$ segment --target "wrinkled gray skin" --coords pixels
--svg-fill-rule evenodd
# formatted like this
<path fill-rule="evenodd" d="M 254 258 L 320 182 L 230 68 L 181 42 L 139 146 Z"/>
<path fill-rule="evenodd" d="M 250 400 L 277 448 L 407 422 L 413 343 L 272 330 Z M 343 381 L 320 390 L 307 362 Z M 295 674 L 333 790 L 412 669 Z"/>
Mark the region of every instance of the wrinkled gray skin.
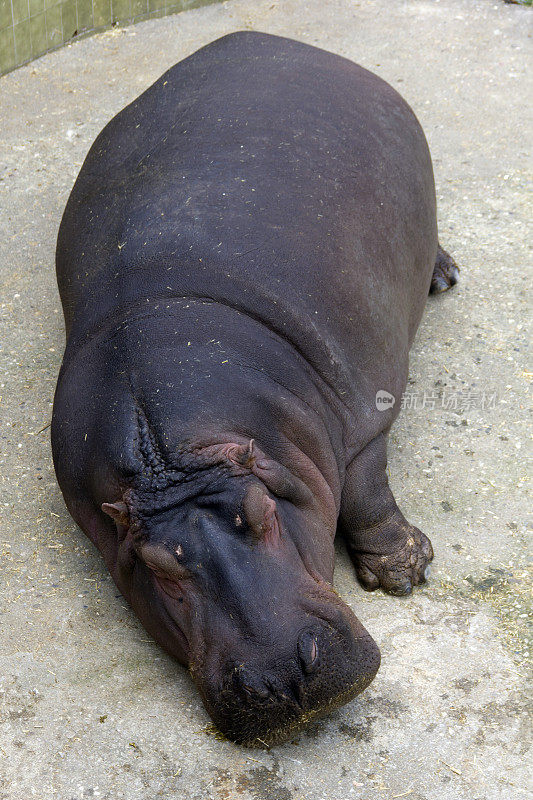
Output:
<path fill-rule="evenodd" d="M 109 123 L 91 148 L 66 207 L 58 238 L 57 271 L 68 339 L 54 404 L 52 440 L 56 473 L 71 515 L 101 551 L 114 580 L 152 636 L 190 670 L 210 715 L 228 738 L 250 745 L 280 742 L 312 717 L 348 700 L 369 685 L 379 666 L 379 648 L 332 587 L 335 531 L 344 535 L 362 586 L 403 595 L 425 579 L 432 554 L 429 540 L 403 518 L 386 483 L 386 435 L 399 407 L 376 408 L 376 391 L 385 390 L 399 399 L 406 382 L 409 351 L 429 290 L 443 291 L 456 281 L 456 265 L 438 246 L 432 169 L 425 138 L 412 111 L 388 84 L 345 59 L 287 39 L 255 33 L 238 33 L 222 38 L 177 65 Z"/>

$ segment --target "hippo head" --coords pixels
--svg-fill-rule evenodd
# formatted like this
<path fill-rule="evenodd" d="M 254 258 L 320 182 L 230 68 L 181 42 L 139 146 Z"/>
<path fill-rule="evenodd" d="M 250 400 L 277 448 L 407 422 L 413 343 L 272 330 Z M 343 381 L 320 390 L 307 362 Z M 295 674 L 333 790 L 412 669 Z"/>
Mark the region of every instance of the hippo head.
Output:
<path fill-rule="evenodd" d="M 116 520 L 120 538 L 115 575 L 117 583 L 150 633 L 172 654 L 189 668 L 211 718 L 229 739 L 247 745 L 269 745 L 286 739 L 310 719 L 348 701 L 369 685 L 379 668 L 380 654 L 375 642 L 331 586 L 334 556 L 332 531 L 315 507 L 311 491 L 280 465 L 259 456 L 249 448 L 217 449 L 223 460 L 218 462 L 210 452 L 210 469 L 200 469 L 202 491 L 188 492 L 187 499 L 176 504 L 172 486 L 154 493 L 127 492 L 121 502 L 103 504 L 102 509 Z"/>

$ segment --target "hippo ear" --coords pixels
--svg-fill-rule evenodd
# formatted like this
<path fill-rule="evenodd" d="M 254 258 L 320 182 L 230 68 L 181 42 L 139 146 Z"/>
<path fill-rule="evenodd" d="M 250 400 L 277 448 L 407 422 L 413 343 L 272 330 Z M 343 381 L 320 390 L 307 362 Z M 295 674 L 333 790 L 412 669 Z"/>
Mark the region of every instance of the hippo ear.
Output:
<path fill-rule="evenodd" d="M 102 511 L 110 516 L 116 523 L 128 528 L 130 521 L 130 517 L 127 505 L 121 501 L 114 503 L 103 503 L 101 507 Z"/>
<path fill-rule="evenodd" d="M 266 540 L 271 542 L 279 538 L 279 525 L 276 513 L 277 509 L 276 503 L 267 493 L 264 487 L 259 484 L 252 484 L 246 492 L 243 503 L 244 513 L 249 526 L 257 539 L 264 541 Z"/>
<path fill-rule="evenodd" d="M 256 457 L 255 446 L 252 438 L 247 445 L 236 445 L 229 450 L 228 453 L 230 460 L 242 467 L 250 468 L 254 465 Z"/>

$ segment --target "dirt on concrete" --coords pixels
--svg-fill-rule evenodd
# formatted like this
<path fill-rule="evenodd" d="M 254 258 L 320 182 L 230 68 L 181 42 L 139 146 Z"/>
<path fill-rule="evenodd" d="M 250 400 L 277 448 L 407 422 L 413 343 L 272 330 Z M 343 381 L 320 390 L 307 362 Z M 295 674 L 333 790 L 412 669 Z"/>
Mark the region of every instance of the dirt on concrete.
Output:
<path fill-rule="evenodd" d="M 531 206 L 527 188 L 532 124 L 527 98 L 531 98 L 530 9 L 488 0 L 235 0 L 92 37 L 44 57 L 0 79 L 0 203 L 1 483 L 0 800 L 153 800 L 158 797 L 197 800 L 512 800 L 532 796 L 528 788 L 526 674 L 529 579 L 527 571 L 528 373 L 527 295 L 532 282 L 528 241 Z M 403 94 L 421 120 L 433 154 L 439 207 L 440 239 L 461 265 L 461 281 L 453 291 L 431 298 L 413 350 L 406 406 L 391 436 L 390 473 L 396 496 L 407 517 L 431 537 L 436 553 L 431 582 L 406 599 L 362 592 L 340 545 L 335 585 L 382 648 L 382 666 L 375 681 L 358 699 L 305 730 L 294 742 L 267 751 L 247 751 L 215 737 L 189 675 L 154 644 L 118 594 L 98 554 L 68 516 L 54 478 L 47 429 L 64 340 L 62 317 L 54 276 L 55 239 L 63 207 L 88 148 L 104 124 L 172 64 L 222 34 L 244 28 L 286 35 L 345 55 L 384 77 Z"/>

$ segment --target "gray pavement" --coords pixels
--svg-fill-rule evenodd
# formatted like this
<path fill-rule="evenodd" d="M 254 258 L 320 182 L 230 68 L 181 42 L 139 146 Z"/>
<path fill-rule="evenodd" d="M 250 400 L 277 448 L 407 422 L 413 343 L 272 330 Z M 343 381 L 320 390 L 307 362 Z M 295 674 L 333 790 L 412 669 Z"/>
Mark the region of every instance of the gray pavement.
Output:
<path fill-rule="evenodd" d="M 328 0 L 236 0 L 102 34 L 53 53 L 0 79 L 1 456 L 0 609 L 0 800 L 104 800 L 152 800 L 157 797 L 228 800 L 499 800 L 531 797 L 527 784 L 526 634 L 528 586 L 526 539 L 527 417 L 527 296 L 532 280 L 527 244 L 531 214 L 526 185 L 532 124 L 525 99 L 532 96 L 529 44 L 531 10 L 493 0 Z M 371 687 L 353 702 L 310 727 L 293 742 L 268 751 L 247 751 L 215 737 L 190 677 L 152 642 L 117 593 L 98 555 L 67 515 L 53 475 L 47 426 L 64 337 L 53 266 L 55 239 L 62 209 L 87 149 L 104 124 L 169 66 L 219 35 L 245 27 L 292 36 L 350 57 L 390 81 L 411 104 L 423 124 L 434 157 L 441 240 L 462 266 L 461 282 L 454 291 L 430 300 L 413 352 L 407 406 L 391 436 L 390 474 L 395 493 L 406 515 L 432 538 L 436 554 L 431 582 L 406 600 L 361 591 L 343 550 L 339 545 L 336 586 L 381 646 L 383 665 Z"/>

